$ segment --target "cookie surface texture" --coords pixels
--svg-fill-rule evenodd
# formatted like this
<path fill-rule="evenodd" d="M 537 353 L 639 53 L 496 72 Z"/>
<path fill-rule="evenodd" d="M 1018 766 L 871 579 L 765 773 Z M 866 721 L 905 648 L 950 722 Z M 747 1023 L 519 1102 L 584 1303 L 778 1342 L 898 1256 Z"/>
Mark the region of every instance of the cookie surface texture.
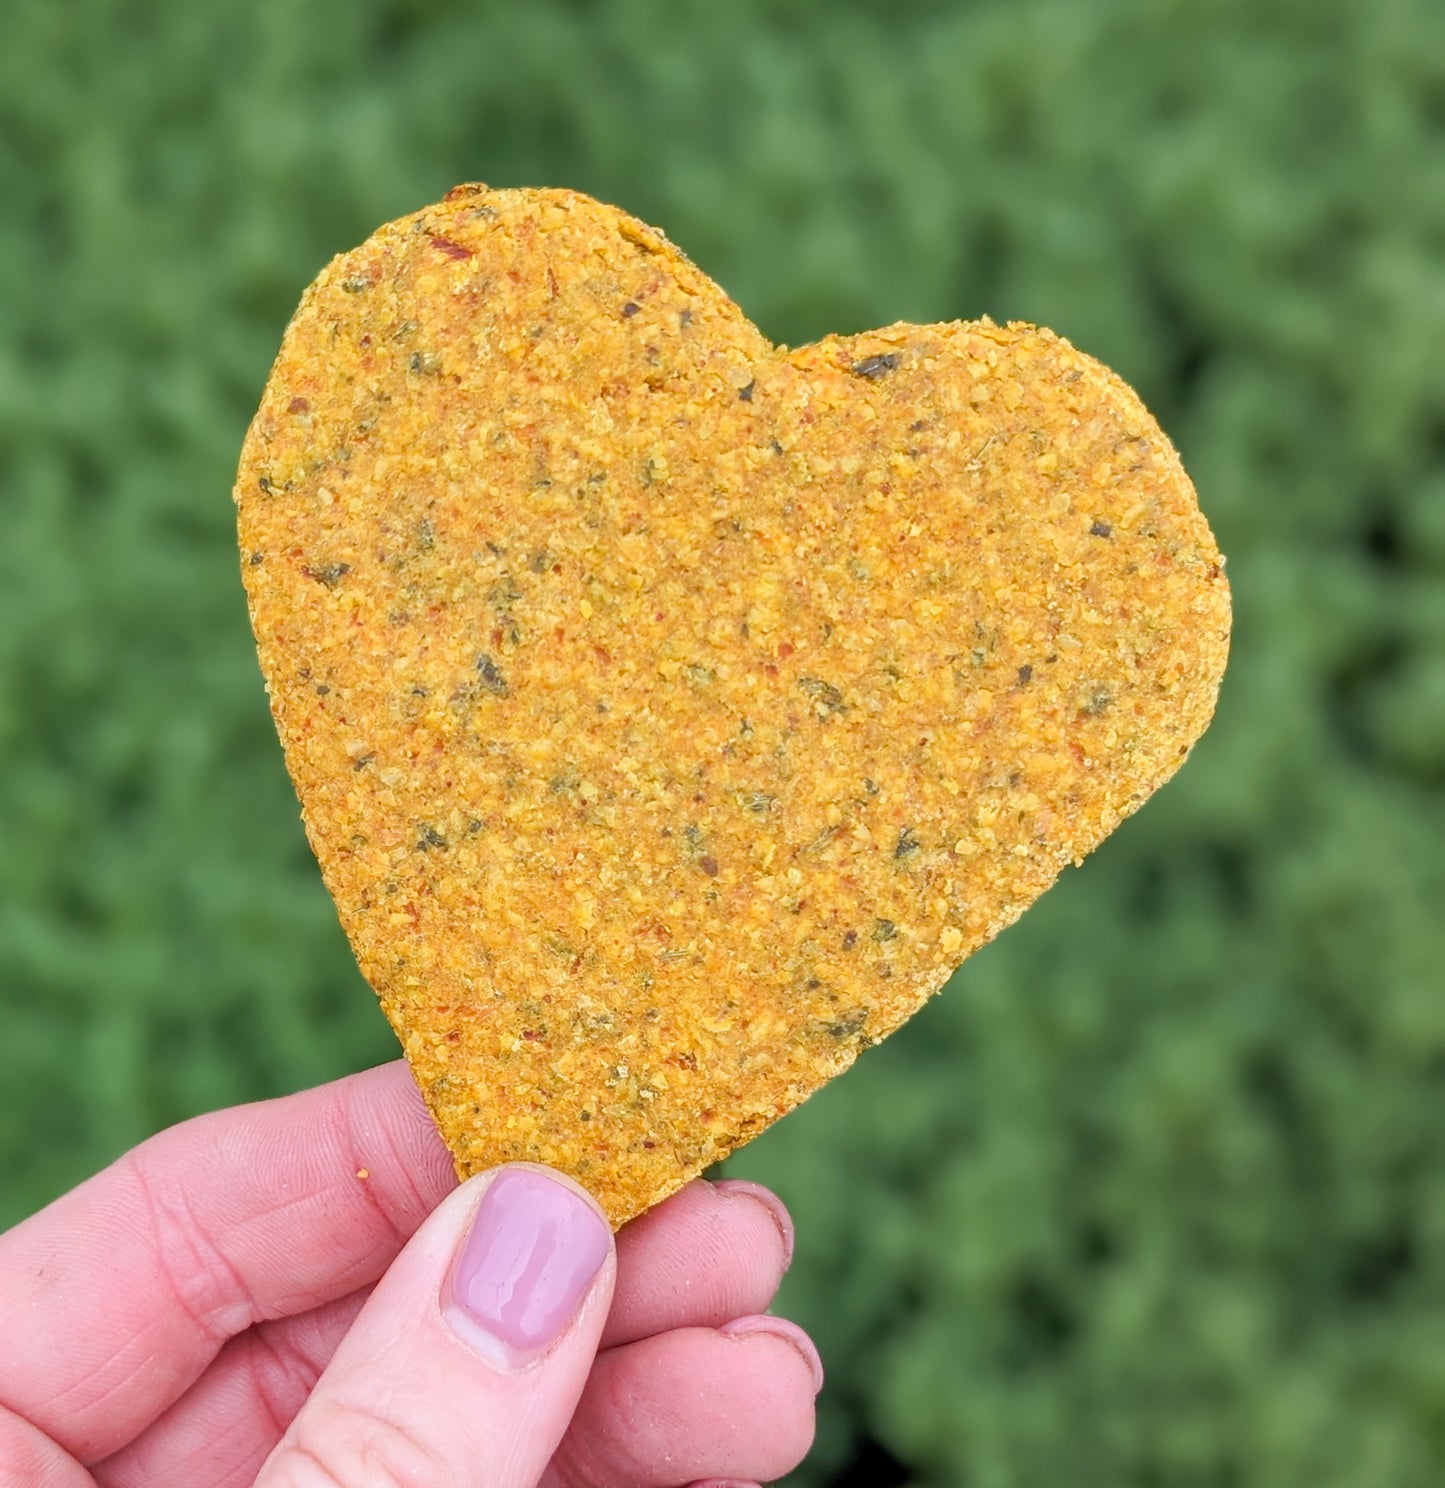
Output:
<path fill-rule="evenodd" d="M 773 346 L 711 281 L 654 229 L 577 193 L 467 187 L 379 232 L 329 265 L 303 295 L 247 437 L 236 486 L 245 584 L 271 703 L 310 839 L 362 970 L 377 993 L 462 1175 L 517 1158 L 559 1166 L 591 1188 L 616 1224 L 645 1209 L 793 1107 L 891 1030 L 1174 772 L 1210 718 L 1227 650 L 1229 607 L 1219 555 L 1175 451 L 1128 386 L 1060 338 L 1025 324 L 903 324 L 790 350 Z"/>

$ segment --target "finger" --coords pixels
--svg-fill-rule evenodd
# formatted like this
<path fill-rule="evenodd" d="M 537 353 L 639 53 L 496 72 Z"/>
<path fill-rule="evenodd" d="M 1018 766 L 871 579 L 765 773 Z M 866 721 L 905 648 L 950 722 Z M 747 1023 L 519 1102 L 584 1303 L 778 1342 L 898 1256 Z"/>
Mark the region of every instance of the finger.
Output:
<path fill-rule="evenodd" d="M 733 1179 L 712 1184 L 698 1179 L 624 1227 L 617 1236 L 618 1269 L 616 1293 L 603 1340 L 608 1347 L 679 1327 L 717 1326 L 733 1318 L 764 1310 L 771 1302 L 793 1254 L 793 1226 L 783 1202 L 763 1186 Z"/>
<path fill-rule="evenodd" d="M 543 1488 L 665 1488 L 709 1478 L 769 1481 L 792 1471 L 805 1457 L 814 1435 L 814 1401 L 824 1379 L 816 1350 L 801 1329 L 779 1317 L 744 1318 L 719 1330 L 684 1329 L 613 1349 L 600 1356 L 563 1443 L 543 1480 Z"/>
<path fill-rule="evenodd" d="M 260 1321 L 310 1309 L 375 1281 L 428 1212 L 455 1183 L 449 1159 L 405 1066 L 398 1062 L 288 1097 L 202 1116 L 161 1133 L 0 1238 L 0 1403 L 31 1421 L 82 1462 L 92 1463 L 112 1453 L 188 1389 L 231 1336 Z"/>
<path fill-rule="evenodd" d="M 263 1324 L 231 1340 L 196 1384 L 133 1442 L 93 1469 L 103 1488 L 162 1488 L 205 1482 L 211 1488 L 248 1485 L 313 1386 L 364 1301 L 364 1292 L 304 1314 Z M 792 1224 L 780 1200 L 759 1185 L 731 1179 L 713 1185 L 697 1179 L 617 1234 L 617 1284 L 603 1336 L 604 1347 L 681 1327 L 711 1327 L 769 1306 L 792 1252 Z"/>
<path fill-rule="evenodd" d="M 340 1488 L 403 1483 L 428 1488 L 534 1488 L 566 1429 L 594 1360 L 613 1289 L 615 1261 L 611 1231 L 598 1205 L 570 1180 L 542 1168 L 514 1165 L 471 1179 L 439 1207 L 384 1275 L 256 1480 L 256 1488 L 296 1488 L 321 1483 Z"/>
<path fill-rule="evenodd" d="M 31 1423 L 0 1407 L 0 1488 L 96 1488 L 93 1479 L 77 1461 Z"/>
<path fill-rule="evenodd" d="M 365 1289 L 304 1314 L 261 1324 L 228 1341 L 212 1365 L 181 1399 L 133 1441 L 91 1469 L 99 1488 L 183 1488 L 202 1483 L 208 1488 L 250 1488 L 260 1468 L 304 1403 L 371 1292 Z"/>

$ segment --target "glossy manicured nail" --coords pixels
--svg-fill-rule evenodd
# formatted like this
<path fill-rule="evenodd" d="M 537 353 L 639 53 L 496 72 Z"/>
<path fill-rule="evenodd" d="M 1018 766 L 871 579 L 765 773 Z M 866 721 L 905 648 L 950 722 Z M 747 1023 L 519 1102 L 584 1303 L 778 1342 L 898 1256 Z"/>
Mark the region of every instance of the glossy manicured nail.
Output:
<path fill-rule="evenodd" d="M 748 1180 L 727 1178 L 718 1180 L 713 1185 L 718 1191 L 730 1196 L 751 1198 L 766 1208 L 780 1232 L 784 1251 L 784 1271 L 790 1266 L 794 1253 L 795 1235 L 793 1223 L 787 1209 L 779 1198 L 763 1185 Z"/>
<path fill-rule="evenodd" d="M 805 1331 L 789 1320 L 769 1315 L 755 1315 L 732 1320 L 717 1330 L 721 1335 L 731 1337 L 746 1337 L 762 1334 L 771 1334 L 791 1345 L 807 1363 L 813 1377 L 815 1395 L 822 1390 L 824 1382 L 824 1370 L 818 1351 Z"/>
<path fill-rule="evenodd" d="M 447 1282 L 441 1311 L 454 1332 L 496 1367 L 509 1371 L 524 1368 L 545 1354 L 569 1327 L 610 1251 L 610 1230 L 593 1206 L 567 1184 L 537 1169 L 517 1167 L 503 1170 L 489 1184 L 461 1246 Z"/>

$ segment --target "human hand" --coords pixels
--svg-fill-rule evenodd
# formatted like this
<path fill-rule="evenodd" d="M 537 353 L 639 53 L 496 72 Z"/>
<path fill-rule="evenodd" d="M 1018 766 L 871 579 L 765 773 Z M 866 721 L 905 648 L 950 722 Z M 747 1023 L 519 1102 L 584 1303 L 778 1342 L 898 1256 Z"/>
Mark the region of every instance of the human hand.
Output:
<path fill-rule="evenodd" d="M 612 1237 L 596 1206 L 575 1185 L 543 1168 L 504 1167 L 457 1186 L 449 1160 L 404 1065 L 395 1062 L 294 1096 L 202 1116 L 154 1137 L 0 1238 L 0 1488 L 471 1488 L 669 1488 L 703 1479 L 764 1480 L 792 1470 L 809 1447 L 821 1370 L 813 1346 L 795 1325 L 762 1313 L 791 1257 L 791 1225 L 778 1199 L 751 1184 L 694 1182 Z"/>

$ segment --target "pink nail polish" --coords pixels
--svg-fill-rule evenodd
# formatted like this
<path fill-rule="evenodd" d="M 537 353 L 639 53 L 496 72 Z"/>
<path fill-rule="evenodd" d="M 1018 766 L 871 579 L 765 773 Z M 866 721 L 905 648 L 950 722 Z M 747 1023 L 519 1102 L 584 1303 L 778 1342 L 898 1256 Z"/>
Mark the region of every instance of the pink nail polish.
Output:
<path fill-rule="evenodd" d="M 526 1367 L 546 1353 L 568 1328 L 610 1251 L 610 1230 L 594 1208 L 568 1185 L 536 1169 L 517 1167 L 502 1170 L 487 1188 L 446 1283 L 441 1311 L 454 1332 L 491 1363 L 509 1372 Z"/>
<path fill-rule="evenodd" d="M 794 1255 L 795 1233 L 791 1216 L 782 1202 L 773 1192 L 762 1185 L 749 1180 L 725 1178 L 716 1180 L 713 1185 L 718 1191 L 730 1196 L 748 1197 L 756 1201 L 768 1210 L 781 1235 L 784 1253 L 783 1267 L 786 1272 Z"/>
<path fill-rule="evenodd" d="M 803 1358 L 812 1373 L 815 1395 L 823 1389 L 824 1373 L 821 1359 L 812 1341 L 804 1330 L 787 1319 L 766 1315 L 755 1315 L 735 1319 L 718 1328 L 718 1334 L 729 1337 L 746 1337 L 761 1334 L 771 1334 L 791 1345 Z"/>

